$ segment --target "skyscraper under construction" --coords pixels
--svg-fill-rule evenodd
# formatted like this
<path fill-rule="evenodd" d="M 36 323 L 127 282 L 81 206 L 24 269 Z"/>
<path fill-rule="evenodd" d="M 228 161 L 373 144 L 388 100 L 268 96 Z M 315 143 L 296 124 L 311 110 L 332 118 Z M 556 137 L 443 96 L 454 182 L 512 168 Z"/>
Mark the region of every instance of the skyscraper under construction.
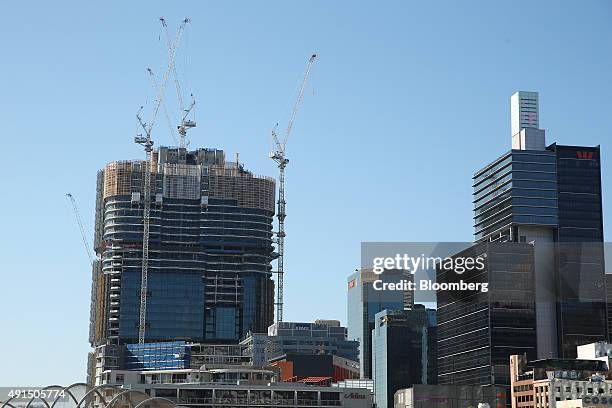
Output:
<path fill-rule="evenodd" d="M 111 162 L 98 172 L 96 205 L 95 250 L 100 260 L 94 264 L 91 312 L 90 341 L 95 350 L 96 365 L 111 368 L 117 362 L 120 345 L 138 342 L 142 267 L 143 263 L 143 228 L 145 171 L 151 170 L 145 339 L 147 343 L 181 340 L 197 342 L 224 343 L 236 342 L 248 332 L 265 332 L 273 322 L 274 292 L 271 261 L 274 257 L 272 235 L 275 198 L 275 181 L 271 178 L 254 175 L 238 162 L 227 162 L 223 150 L 160 147 L 152 153 L 150 167 L 142 160 Z"/>

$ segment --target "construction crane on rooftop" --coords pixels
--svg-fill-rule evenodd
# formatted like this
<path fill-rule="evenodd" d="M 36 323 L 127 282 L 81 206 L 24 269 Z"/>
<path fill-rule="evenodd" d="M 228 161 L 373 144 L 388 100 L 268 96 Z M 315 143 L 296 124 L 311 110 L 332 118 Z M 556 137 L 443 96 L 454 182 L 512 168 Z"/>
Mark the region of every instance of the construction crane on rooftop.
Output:
<path fill-rule="evenodd" d="M 178 126 L 177 126 L 180 137 L 179 147 L 184 148 L 189 144 L 186 140 L 186 136 L 187 130 L 196 126 L 196 121 L 188 119 L 188 117 L 195 105 L 195 100 L 192 93 L 191 95 L 192 101 L 188 107 L 185 107 L 180 84 L 176 70 L 176 66 L 172 63 L 171 69 L 175 85 L 179 107 L 180 111 L 183 115 Z M 172 43 L 170 34 L 164 17 L 160 17 L 160 19 L 165 35 L 169 58 L 171 58 L 172 54 L 176 52 L 175 47 L 179 46 L 176 42 Z M 190 22 L 190 19 L 186 18 L 183 22 L 183 24 Z"/>
<path fill-rule="evenodd" d="M 70 201 L 72 205 L 73 209 L 80 231 L 81 235 L 87 255 L 91 264 L 94 264 L 95 258 L 89 244 L 85 230 L 84 224 L 83 222 L 74 197 L 71 193 L 66 193 L 66 196 Z"/>
<path fill-rule="evenodd" d="M 144 133 L 137 135 L 134 139 L 135 143 L 142 145 L 145 151 L 144 174 L 143 215 L 143 232 L 141 282 L 140 293 L 139 328 L 138 342 L 142 345 L 145 341 L 146 329 L 146 315 L 148 280 L 149 244 L 150 226 L 151 192 L 151 160 L 154 142 L 151 137 L 151 133 L 161 105 L 162 106 L 165 95 L 165 88 L 170 75 L 173 74 L 176 78 L 175 61 L 176 55 L 185 26 L 190 20 L 186 17 L 179 27 L 173 43 L 168 40 L 168 63 L 167 68 L 160 83 L 156 82 L 157 92 L 157 96 L 154 102 L 152 117 L 148 123 L 145 123 L 141 115 L 143 109 L 142 105 L 136 116 L 139 123 Z M 163 16 L 160 20 L 167 34 L 167 27 Z M 178 87 L 178 79 L 176 83 Z"/>
<path fill-rule="evenodd" d="M 276 151 L 271 152 L 269 157 L 277 163 L 279 168 L 279 195 L 277 205 L 278 230 L 276 234 L 277 240 L 276 239 L 278 253 L 277 264 L 277 290 L 276 311 L 276 318 L 277 322 L 283 322 L 284 293 L 284 241 L 286 236 L 284 227 L 286 215 L 285 184 L 285 169 L 289 161 L 286 156 L 286 144 L 291 133 L 296 116 L 301 104 L 306 84 L 317 55 L 313 54 L 309 59 L 307 65 L 288 124 L 281 142 L 276 132 L 278 123 L 272 131 L 272 137 Z"/>

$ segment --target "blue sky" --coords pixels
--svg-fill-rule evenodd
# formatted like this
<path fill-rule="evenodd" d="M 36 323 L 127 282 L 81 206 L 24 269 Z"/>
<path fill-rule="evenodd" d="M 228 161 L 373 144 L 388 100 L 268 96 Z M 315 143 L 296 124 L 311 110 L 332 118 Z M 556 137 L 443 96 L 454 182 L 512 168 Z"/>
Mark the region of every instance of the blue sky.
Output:
<path fill-rule="evenodd" d="M 277 176 L 274 164 L 268 157 L 270 128 L 277 122 L 286 123 L 299 79 L 311 52 L 319 54 L 288 148 L 287 195 L 286 320 L 346 319 L 346 277 L 359 263 L 360 241 L 467 241 L 471 239 L 471 173 L 510 148 L 510 95 L 517 89 L 540 91 L 541 127 L 547 130 L 548 143 L 602 145 L 605 212 L 610 213 L 612 189 L 607 188 L 612 152 L 610 145 L 612 96 L 612 3 L 603 0 L 586 2 L 318 1 L 265 1 L 131 2 L 12 2 L 1 5 L 0 48 L 0 136 L 2 140 L 1 263 L 0 326 L 0 385 L 68 384 L 85 378 L 89 309 L 90 271 L 72 209 L 64 194 L 73 192 L 91 236 L 96 172 L 110 160 L 143 158 L 142 149 L 131 141 L 137 130 L 135 112 L 154 96 L 145 69 L 149 66 L 161 74 L 166 54 L 157 17 L 164 15 L 173 30 L 183 16 L 191 16 L 177 62 L 185 93 L 196 94 L 198 127 L 191 132 L 192 146 L 223 147 L 231 158 L 237 150 L 243 163 L 256 173 Z M 157 144 L 173 144 L 163 115 L 153 133 Z M 168 92 L 169 106 L 176 99 Z"/>

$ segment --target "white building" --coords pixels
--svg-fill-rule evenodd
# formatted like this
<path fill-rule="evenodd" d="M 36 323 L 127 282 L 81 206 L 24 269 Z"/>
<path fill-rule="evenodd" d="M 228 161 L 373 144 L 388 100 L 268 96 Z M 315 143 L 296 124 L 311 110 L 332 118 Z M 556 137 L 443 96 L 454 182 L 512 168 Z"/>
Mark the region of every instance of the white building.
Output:
<path fill-rule="evenodd" d="M 607 364 L 609 369 L 611 368 L 612 354 L 612 344 L 604 342 L 599 342 L 595 343 L 592 343 L 580 346 L 577 347 L 577 358 L 587 360 L 598 360 L 603 361 Z"/>
<path fill-rule="evenodd" d="M 110 370 L 105 373 L 104 383 L 121 386 L 125 390 L 167 400 L 181 407 L 202 408 L 247 406 L 257 408 L 276 406 L 291 408 L 307 407 L 316 408 L 345 407 L 350 408 L 372 408 L 373 400 L 371 391 L 366 388 L 347 388 L 310 385 L 298 382 L 275 382 L 276 372 L 269 370 L 232 367 L 206 370 L 187 369 L 183 370 L 128 371 L 122 370 Z M 120 408 L 124 405 L 118 404 L 115 408 Z"/>

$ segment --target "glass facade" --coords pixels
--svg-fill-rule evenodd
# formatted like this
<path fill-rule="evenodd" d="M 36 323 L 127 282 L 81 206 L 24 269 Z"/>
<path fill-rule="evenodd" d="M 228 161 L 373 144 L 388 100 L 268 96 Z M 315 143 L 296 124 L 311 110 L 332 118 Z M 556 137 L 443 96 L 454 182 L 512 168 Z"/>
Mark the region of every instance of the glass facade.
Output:
<path fill-rule="evenodd" d="M 403 291 L 378 291 L 374 289 L 372 283 L 379 279 L 385 282 L 399 282 L 407 276 L 401 271 L 388 270 L 378 276 L 368 269 L 362 269 L 349 276 L 348 281 L 347 308 L 348 318 L 348 339 L 359 341 L 359 358 L 361 378 L 372 378 L 372 331 L 375 326 L 375 314 L 384 310 L 403 310 L 405 306 L 405 298 Z"/>
<path fill-rule="evenodd" d="M 498 385 L 509 386 L 509 355 L 526 353 L 530 359 L 536 359 L 536 321 L 533 258 L 534 254 L 533 245 L 516 243 L 480 243 L 454 256 L 457 257 L 484 257 L 486 266 L 481 272 L 476 269 L 460 274 L 452 270 L 437 269 L 437 283 L 454 283 L 462 280 L 469 283 L 488 283 L 488 291 L 461 291 L 441 290 L 437 292 L 438 380 L 438 384 L 475 385 Z"/>
<path fill-rule="evenodd" d="M 189 349 L 185 342 L 177 341 L 179 342 L 150 343 L 140 344 L 130 344 L 126 345 L 124 353 L 124 369 L 129 370 L 151 370 L 174 369 L 184 369 L 190 367 L 189 354 Z"/>
<path fill-rule="evenodd" d="M 401 389 L 408 388 L 415 384 L 437 384 L 436 321 L 436 310 L 417 307 L 413 310 L 401 311 L 384 311 L 377 313 L 375 317 L 376 321 L 372 336 L 372 353 L 373 375 L 376 404 L 377 408 L 384 408 L 393 407 L 393 400 L 395 392 Z"/>
<path fill-rule="evenodd" d="M 274 285 L 271 276 L 273 254 L 272 235 L 275 184 L 273 179 L 253 175 L 240 164 L 226 163 L 223 151 L 212 149 L 188 150 L 162 147 L 153 153 L 151 172 L 151 198 L 146 321 L 146 342 L 163 342 L 179 340 L 198 342 L 236 342 L 250 331 L 264 332 L 273 321 Z M 143 215 L 144 200 L 143 187 L 144 165 L 141 161 L 111 162 L 98 176 L 95 249 L 100 256 L 104 287 L 97 293 L 92 292 L 93 327 L 102 327 L 91 339 L 94 345 L 109 341 L 115 344 L 137 343 L 138 337 L 142 265 Z"/>
<path fill-rule="evenodd" d="M 600 151 L 599 147 L 565 146 L 553 144 L 548 148 L 556 154 L 557 166 L 559 208 L 559 224 L 556 234 L 559 255 L 557 259 L 557 281 L 558 293 L 557 312 L 559 316 L 559 358 L 576 358 L 578 345 L 608 340 L 608 334 L 603 236 L 603 229 Z"/>
<path fill-rule="evenodd" d="M 608 339 L 607 311 L 605 292 L 603 247 L 596 243 L 603 243 L 600 153 L 599 147 L 568 146 L 553 144 L 543 150 L 512 150 L 474 175 L 474 203 L 475 241 L 534 242 L 539 246 L 536 257 L 536 287 L 540 336 L 553 330 L 552 351 L 547 346 L 545 353 L 564 358 L 576 358 L 576 345 Z M 551 259 L 546 259 L 546 253 L 551 254 Z M 552 308 L 552 314 L 545 311 Z"/>
<path fill-rule="evenodd" d="M 544 225 L 553 227 L 558 225 L 558 207 L 557 192 L 556 159 L 554 152 L 544 151 L 512 150 L 474 175 L 473 190 L 475 241 L 490 240 L 510 240 L 512 235 L 511 226 L 515 224 L 529 224 Z"/>
<path fill-rule="evenodd" d="M 558 186 L 559 216 L 558 242 L 603 242 L 603 225 L 601 187 L 600 148 L 596 147 L 564 146 L 553 144 L 548 148 L 556 154 Z"/>

